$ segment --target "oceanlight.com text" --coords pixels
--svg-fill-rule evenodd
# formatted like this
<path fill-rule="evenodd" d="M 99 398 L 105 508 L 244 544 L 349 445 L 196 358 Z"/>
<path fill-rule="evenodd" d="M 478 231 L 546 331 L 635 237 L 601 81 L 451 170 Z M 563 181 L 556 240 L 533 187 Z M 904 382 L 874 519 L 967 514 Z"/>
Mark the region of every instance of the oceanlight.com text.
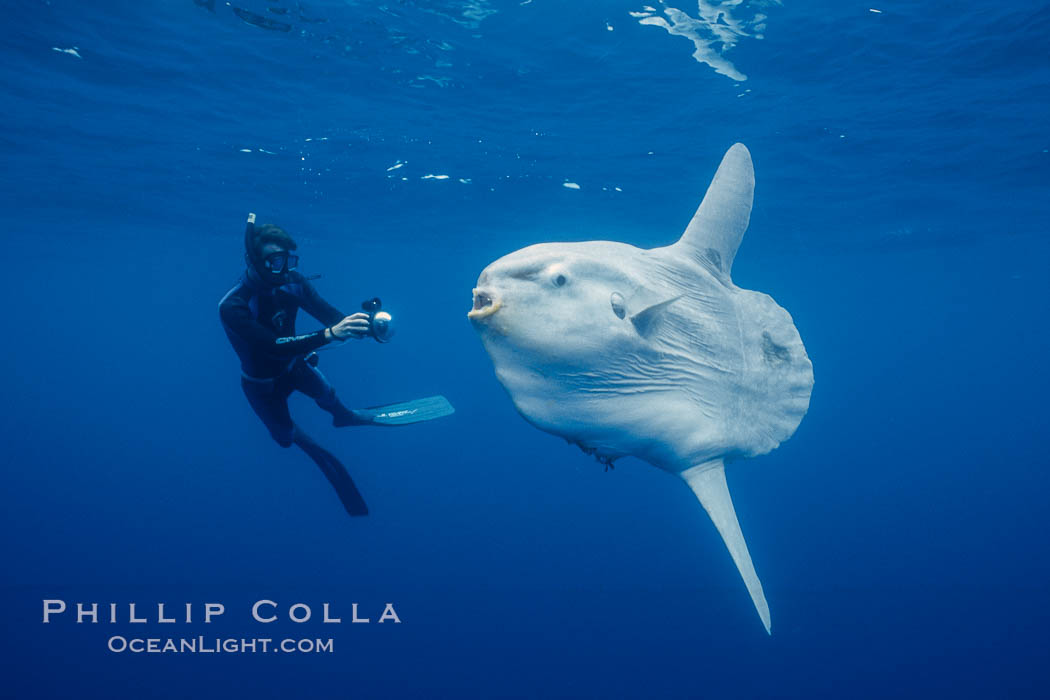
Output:
<path fill-rule="evenodd" d="M 192 637 L 182 638 L 127 638 L 116 634 L 107 640 L 107 649 L 114 653 L 224 653 L 228 654 L 245 653 L 334 653 L 334 642 L 332 638 L 301 639 L 243 638 Z"/>

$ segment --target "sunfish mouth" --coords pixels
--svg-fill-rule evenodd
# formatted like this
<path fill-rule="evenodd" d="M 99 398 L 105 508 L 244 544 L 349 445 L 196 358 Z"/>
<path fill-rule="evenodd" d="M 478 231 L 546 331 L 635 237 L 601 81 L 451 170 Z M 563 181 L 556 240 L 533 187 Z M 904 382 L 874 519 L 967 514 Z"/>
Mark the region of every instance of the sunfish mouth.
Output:
<path fill-rule="evenodd" d="M 491 293 L 475 288 L 473 291 L 473 307 L 468 314 L 468 318 L 475 320 L 483 319 L 497 312 L 502 306 L 501 302 L 495 299 Z"/>

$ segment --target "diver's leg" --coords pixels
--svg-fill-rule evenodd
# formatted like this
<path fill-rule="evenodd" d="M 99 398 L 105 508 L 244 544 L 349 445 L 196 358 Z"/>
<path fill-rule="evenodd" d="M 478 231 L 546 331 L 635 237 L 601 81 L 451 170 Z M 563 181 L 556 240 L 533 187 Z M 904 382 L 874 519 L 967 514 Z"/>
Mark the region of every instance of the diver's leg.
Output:
<path fill-rule="evenodd" d="M 300 359 L 292 369 L 292 374 L 295 384 L 295 388 L 315 400 L 318 406 L 333 415 L 333 426 L 340 427 L 366 424 L 370 421 L 360 419 L 352 410 L 345 407 L 338 398 L 334 388 L 324 375 L 315 367 Z"/>
<path fill-rule="evenodd" d="M 335 490 L 346 511 L 352 516 L 363 516 L 368 514 L 368 509 L 362 497 L 344 466 L 329 452 L 315 442 L 299 428 L 295 427 L 293 433 L 293 440 L 318 466 Z"/>
<path fill-rule="evenodd" d="M 275 441 L 282 447 L 290 447 L 293 443 L 294 424 L 290 416 L 287 403 L 288 392 L 277 386 L 275 381 L 265 382 L 253 382 L 242 378 L 242 387 L 251 407 L 267 428 Z"/>

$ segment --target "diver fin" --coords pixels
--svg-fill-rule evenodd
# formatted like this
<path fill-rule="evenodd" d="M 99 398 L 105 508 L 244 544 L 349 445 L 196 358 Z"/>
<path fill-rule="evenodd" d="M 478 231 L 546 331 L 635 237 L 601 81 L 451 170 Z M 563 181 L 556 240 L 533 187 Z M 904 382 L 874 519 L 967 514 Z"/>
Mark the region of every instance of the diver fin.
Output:
<path fill-rule="evenodd" d="M 337 458 L 315 442 L 296 426 L 293 436 L 293 441 L 298 446 L 316 463 L 335 490 L 346 511 L 352 516 L 363 516 L 368 515 L 368 508 L 352 479 L 345 468 Z"/>
<path fill-rule="evenodd" d="M 453 414 L 455 410 L 444 396 L 437 395 L 429 397 L 398 403 L 360 409 L 352 409 L 352 414 L 356 417 L 358 422 L 349 424 L 380 425 L 404 425 L 432 420 Z"/>
<path fill-rule="evenodd" d="M 755 182 L 753 166 L 749 151 L 743 144 L 737 143 L 727 151 L 698 209 L 675 247 L 728 278 L 738 248 L 749 223 Z"/>
<path fill-rule="evenodd" d="M 769 610 L 762 587 L 755 570 L 737 519 L 725 477 L 723 460 L 717 460 L 690 468 L 680 474 L 693 491 L 717 528 L 743 579 L 767 633 L 771 634 L 771 626 Z"/>
<path fill-rule="evenodd" d="M 648 335 L 651 325 L 670 304 L 682 298 L 683 294 L 649 306 L 634 314 L 629 317 L 636 330 L 640 335 L 644 336 Z"/>

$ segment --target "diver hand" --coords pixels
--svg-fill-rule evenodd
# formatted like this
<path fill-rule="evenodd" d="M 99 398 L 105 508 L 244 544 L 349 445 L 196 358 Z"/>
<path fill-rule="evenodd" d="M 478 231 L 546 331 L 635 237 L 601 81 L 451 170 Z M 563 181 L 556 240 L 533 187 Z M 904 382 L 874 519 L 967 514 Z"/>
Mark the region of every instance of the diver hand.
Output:
<path fill-rule="evenodd" d="M 346 317 L 341 321 L 330 328 L 330 332 L 333 337 L 338 340 L 345 340 L 349 338 L 362 338 L 367 334 L 369 327 L 370 320 L 367 314 L 360 312 Z"/>

